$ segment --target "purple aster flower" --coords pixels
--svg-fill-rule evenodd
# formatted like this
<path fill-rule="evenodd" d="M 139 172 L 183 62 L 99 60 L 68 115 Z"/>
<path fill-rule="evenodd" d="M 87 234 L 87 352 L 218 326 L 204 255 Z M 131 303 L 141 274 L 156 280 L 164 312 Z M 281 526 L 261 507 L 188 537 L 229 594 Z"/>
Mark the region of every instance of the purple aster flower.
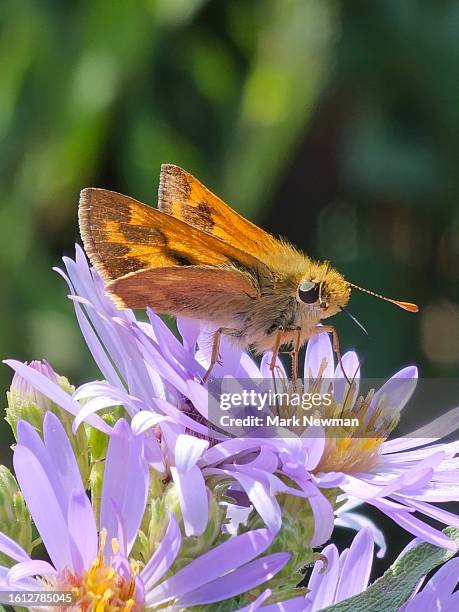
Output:
<path fill-rule="evenodd" d="M 208 410 L 208 390 L 200 383 L 209 361 L 209 333 L 195 322 L 177 321 L 184 341 L 179 341 L 153 312 L 147 310 L 149 323 L 138 323 L 131 311 L 118 311 L 104 292 L 102 281 L 89 267 L 82 251 L 78 246 L 76 260 L 65 259 L 67 277 L 81 329 L 106 381 L 85 384 L 71 397 L 31 368 L 14 361 L 7 362 L 40 391 L 77 416 L 75 426 L 84 420 L 97 427 L 109 428 L 94 412 L 121 403 L 132 418 L 133 433 L 145 433 L 145 454 L 150 464 L 176 483 L 187 534 L 200 535 L 208 522 L 205 507 L 207 477 L 233 481 L 231 491 L 241 504 L 252 504 L 271 531 L 278 531 L 282 521 L 282 509 L 275 496 L 286 493 L 307 500 L 316 519 L 311 543 L 319 546 L 330 537 L 334 524 L 334 508 L 340 503 L 367 503 L 377 508 L 409 532 L 431 543 L 450 548 L 454 545 L 442 532 L 430 526 L 414 513 L 457 527 L 459 519 L 456 515 L 435 506 L 433 502 L 456 501 L 459 497 L 457 475 L 459 442 L 440 443 L 441 438 L 458 428 L 459 409 L 455 409 L 409 437 L 386 441 L 416 385 L 417 369 L 410 366 L 397 373 L 374 394 L 358 401 L 359 362 L 355 352 L 346 353 L 342 360 L 344 369 L 355 381 L 350 389 L 340 366 L 335 368 L 330 339 L 324 333 L 313 338 L 308 343 L 305 362 L 305 379 L 314 379 L 322 391 L 332 382 L 334 402 L 332 408 L 338 415 L 359 417 L 360 429 L 334 435 L 331 431 L 308 430 L 298 437 L 263 439 L 230 439 L 212 430 Z M 253 379 L 268 378 L 271 354 L 264 354 L 259 368 L 246 353 L 224 339 L 221 344 L 221 363 L 215 366 L 213 376 Z M 341 524 L 358 525 L 358 515 L 340 515 Z M 280 381 L 287 378 L 279 361 L 276 373 Z"/>
<path fill-rule="evenodd" d="M 385 441 L 397 423 L 401 411 L 414 391 L 417 379 L 416 367 L 409 367 L 398 372 L 375 393 L 357 401 L 359 374 L 359 363 L 355 353 L 349 352 L 342 357 L 344 369 L 355 376 L 355 382 L 350 389 L 339 366 L 334 367 L 331 341 L 326 335 L 318 335 L 309 341 L 305 361 L 305 379 L 312 379 L 325 389 L 332 384 L 334 400 L 330 416 L 357 416 L 361 426 L 355 431 L 349 430 L 334 437 L 333 430 L 313 433 L 311 428 L 305 429 L 302 436 L 279 439 L 235 439 L 222 442 L 206 451 L 200 464 L 206 473 L 225 473 L 257 466 L 253 481 L 262 482 L 264 478 L 282 474 L 308 494 L 308 500 L 317 519 L 321 516 L 322 534 L 317 527 L 311 544 L 323 543 L 330 535 L 332 526 L 330 496 L 336 493 L 334 506 L 346 503 L 340 512 L 339 524 L 359 529 L 368 524 L 368 519 L 347 511 L 363 503 L 376 507 L 407 531 L 433 544 L 455 550 L 455 544 L 441 531 L 429 525 L 415 514 L 431 517 L 446 525 L 459 526 L 459 516 L 436 506 L 433 502 L 457 501 L 459 497 L 457 470 L 459 466 L 459 442 L 441 443 L 441 439 L 459 427 L 459 408 L 455 409 L 440 417 L 427 426 L 403 438 Z M 374 532 L 383 551 L 385 546 L 381 532 L 374 526 Z M 252 503 L 263 517 L 261 506 L 273 507 L 252 499 Z M 295 493 L 292 486 L 288 492 Z M 327 499 L 322 495 L 328 491 Z"/>
<path fill-rule="evenodd" d="M 180 551 L 182 538 L 178 524 L 173 514 L 160 544 L 142 568 L 130 555 L 146 508 L 149 484 L 149 470 L 144 455 L 144 437 L 133 435 L 126 421 L 121 418 L 116 424 L 111 435 L 105 464 L 100 514 L 98 522 L 85 490 L 70 443 L 58 418 L 48 411 L 44 420 L 44 439 L 40 437 L 31 425 L 24 421 L 18 421 L 18 441 L 13 458 L 16 476 L 51 562 L 33 559 L 16 543 L 4 534 L 0 534 L 0 551 L 17 562 L 12 568 L 0 567 L 0 590 L 71 590 L 75 597 L 75 610 L 92 610 L 104 605 L 104 609 L 131 611 L 162 608 L 167 604 L 173 610 L 199 604 L 208 604 L 234 597 L 252 589 L 273 577 L 288 562 L 290 555 L 279 552 L 257 559 L 272 543 L 272 534 L 266 529 L 251 531 L 220 544 L 171 575 L 170 571 Z"/>
<path fill-rule="evenodd" d="M 412 366 L 398 372 L 374 394 L 361 401 L 353 401 L 348 394 L 346 409 L 339 405 L 337 409 L 358 416 L 361 424 L 356 436 L 334 438 L 327 434 L 323 453 L 313 471 L 315 481 L 320 488 L 339 487 L 343 494 L 338 500 L 367 503 L 377 508 L 407 531 L 433 544 L 455 550 L 455 544 L 439 530 L 430 526 L 414 514 L 422 515 L 433 518 L 446 525 L 459 526 L 459 517 L 436 506 L 432 502 L 459 501 L 457 470 L 459 466 L 459 442 L 441 443 L 441 439 L 459 427 L 459 408 L 453 409 L 426 426 L 404 438 L 386 439 L 396 425 L 401 411 L 413 393 L 417 380 L 417 369 Z M 333 366 L 333 354 L 330 340 L 322 334 L 309 343 L 305 368 L 317 373 L 319 365 L 325 362 Z M 344 397 L 346 385 L 337 367 L 333 376 L 339 387 L 334 389 L 334 398 Z M 342 358 L 348 372 L 359 372 L 358 361 L 354 353 L 349 353 Z M 353 397 L 358 397 L 355 390 Z"/>

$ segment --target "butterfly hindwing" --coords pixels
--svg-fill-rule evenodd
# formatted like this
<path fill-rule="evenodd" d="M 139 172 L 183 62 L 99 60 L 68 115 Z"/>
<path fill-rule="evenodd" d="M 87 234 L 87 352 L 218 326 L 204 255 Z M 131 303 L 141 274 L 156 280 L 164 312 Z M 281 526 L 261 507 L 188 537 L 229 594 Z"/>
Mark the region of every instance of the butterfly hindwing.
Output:
<path fill-rule="evenodd" d="M 205 318 L 209 320 L 221 318 L 223 312 L 245 310 L 252 301 L 258 297 L 258 288 L 255 280 L 249 274 L 234 270 L 200 266 L 151 268 L 134 272 L 109 282 L 106 288 L 119 308 L 143 308 L 149 306 L 159 313 L 188 316 L 194 318 Z"/>

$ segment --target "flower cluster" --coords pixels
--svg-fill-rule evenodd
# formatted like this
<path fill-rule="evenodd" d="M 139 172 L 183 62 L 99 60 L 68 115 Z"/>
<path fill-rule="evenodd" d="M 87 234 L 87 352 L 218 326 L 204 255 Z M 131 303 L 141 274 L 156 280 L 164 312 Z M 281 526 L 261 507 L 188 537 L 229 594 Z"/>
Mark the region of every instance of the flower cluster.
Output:
<path fill-rule="evenodd" d="M 209 384 L 202 383 L 211 358 L 210 329 L 203 323 L 178 319 L 179 339 L 151 309 L 143 322 L 128 310 L 118 310 L 104 292 L 103 283 L 78 246 L 75 260 L 64 258 L 64 276 L 83 336 L 102 377 L 74 388 L 46 362 L 5 361 L 15 372 L 8 398 L 7 419 L 17 440 L 13 452 L 14 475 L 4 468 L 0 478 L 0 591 L 70 591 L 75 603 L 65 610 L 99 611 L 178 610 L 320 610 L 351 598 L 376 597 L 378 582 L 369 586 L 375 543 L 380 557 L 387 549 L 382 531 L 356 507 L 372 506 L 416 538 L 400 556 L 401 564 L 416 546 L 442 551 L 441 568 L 426 584 L 423 573 L 390 610 L 410 610 L 420 606 L 454 610 L 458 572 L 456 531 L 442 529 L 442 525 L 459 529 L 459 517 L 439 504 L 459 500 L 459 441 L 441 441 L 459 427 L 459 409 L 452 410 L 418 432 L 388 440 L 415 388 L 418 370 L 412 366 L 400 370 L 378 389 L 359 395 L 360 364 L 356 354 L 348 351 L 336 367 L 328 335 L 320 334 L 308 341 L 302 382 L 290 382 L 280 359 L 271 372 L 272 354 L 264 354 L 260 363 L 223 338 L 219 363 L 213 368 Z M 212 379 L 227 385 L 266 382 L 285 396 L 298 390 L 330 395 L 323 424 L 309 425 L 276 436 L 234 435 L 220 427 L 212 410 Z M 330 542 L 338 525 L 358 531 L 349 549 L 341 552 Z M 274 408 L 278 416 L 292 416 L 282 399 Z"/>

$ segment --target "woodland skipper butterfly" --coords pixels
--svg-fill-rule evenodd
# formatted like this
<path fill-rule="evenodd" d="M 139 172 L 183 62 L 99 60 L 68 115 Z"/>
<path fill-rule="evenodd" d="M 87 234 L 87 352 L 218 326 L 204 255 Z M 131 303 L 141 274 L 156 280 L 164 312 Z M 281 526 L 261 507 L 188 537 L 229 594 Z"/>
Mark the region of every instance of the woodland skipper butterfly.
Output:
<path fill-rule="evenodd" d="M 345 308 L 353 287 L 392 303 L 411 312 L 418 312 L 418 307 L 413 304 L 390 299 L 350 283 L 326 261 L 314 261 L 285 241 L 275 238 L 238 214 L 191 175 L 177 166 L 166 164 L 161 167 L 158 210 L 143 204 L 129 197 L 102 189 L 88 188 L 81 192 L 79 211 L 80 230 L 86 251 L 95 268 L 105 281 L 107 292 L 119 308 L 144 308 L 150 305 L 156 312 L 208 321 L 216 326 L 210 366 L 206 374 L 207 379 L 218 358 L 219 342 L 222 334 L 232 337 L 244 347 L 249 347 L 259 353 L 272 349 L 271 370 L 275 367 L 277 355 L 282 344 L 292 346 L 293 374 L 296 378 L 298 351 L 306 340 L 319 333 L 332 333 L 334 349 L 340 357 L 337 333 L 331 325 L 317 325 Z"/>

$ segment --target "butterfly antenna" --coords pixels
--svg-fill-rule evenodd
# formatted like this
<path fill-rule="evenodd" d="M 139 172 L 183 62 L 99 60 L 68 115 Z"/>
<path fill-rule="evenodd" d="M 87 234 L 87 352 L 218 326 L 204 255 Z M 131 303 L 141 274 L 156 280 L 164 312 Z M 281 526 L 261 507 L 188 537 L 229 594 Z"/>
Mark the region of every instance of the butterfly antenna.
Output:
<path fill-rule="evenodd" d="M 367 336 L 369 335 L 367 330 L 363 325 L 361 322 L 359 322 L 357 318 L 353 315 L 346 309 L 343 307 L 341 307 L 341 311 L 342 311 L 359 327 Z"/>
<path fill-rule="evenodd" d="M 419 307 L 416 304 L 392 299 L 367 289 L 363 288 L 352 283 L 347 283 L 352 287 L 358 290 L 378 298 L 391 303 L 407 311 L 415 313 L 419 311 Z"/>

